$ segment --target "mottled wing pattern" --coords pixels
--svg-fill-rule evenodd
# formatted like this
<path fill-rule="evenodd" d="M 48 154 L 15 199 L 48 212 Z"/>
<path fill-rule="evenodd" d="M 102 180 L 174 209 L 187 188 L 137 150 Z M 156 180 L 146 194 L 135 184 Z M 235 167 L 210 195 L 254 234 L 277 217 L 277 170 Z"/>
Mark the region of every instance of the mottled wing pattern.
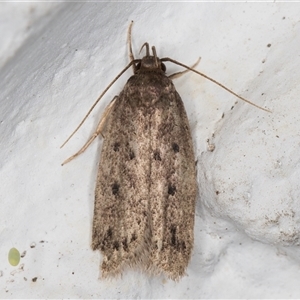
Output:
<path fill-rule="evenodd" d="M 153 74 L 147 75 L 132 76 L 119 96 L 115 103 L 107 123 L 101 155 L 96 187 L 92 242 L 93 249 L 98 249 L 103 253 L 102 272 L 103 277 L 119 274 L 127 266 L 141 266 L 153 273 L 165 273 L 169 278 L 177 279 L 183 275 L 190 258 L 193 242 L 194 215 L 196 194 L 196 182 L 195 165 L 192 141 L 188 121 L 182 101 L 175 89 L 173 84 L 164 74 Z M 146 90 L 140 87 L 147 86 Z"/>
<path fill-rule="evenodd" d="M 100 249 L 103 255 L 102 270 L 102 276 L 105 277 L 112 275 L 116 275 L 121 272 L 125 265 L 142 265 L 146 263 L 142 261 L 148 258 L 149 247 L 146 243 L 150 236 L 150 230 L 148 222 L 149 218 L 149 209 L 148 205 L 149 191 L 148 193 L 150 164 L 144 158 L 144 151 L 147 152 L 149 140 L 144 140 L 145 145 L 140 145 L 139 141 L 142 139 L 143 129 L 136 126 L 136 108 L 129 105 L 123 91 L 115 102 L 115 104 L 108 121 L 107 128 L 104 133 L 104 140 L 100 160 L 96 186 L 92 241 L 92 249 Z"/>
<path fill-rule="evenodd" d="M 184 106 L 179 95 L 175 90 L 174 86 L 170 84 L 170 89 L 173 90 L 165 99 L 161 99 L 164 103 L 163 108 L 157 107 L 152 117 L 151 136 L 151 147 L 152 151 L 151 160 L 151 183 L 149 204 L 152 215 L 152 240 L 151 259 L 153 266 L 157 266 L 159 270 L 163 270 L 171 279 L 178 279 L 183 275 L 190 259 L 194 237 L 194 223 L 195 203 L 197 190 L 194 153 L 192 140 L 188 121 Z"/>

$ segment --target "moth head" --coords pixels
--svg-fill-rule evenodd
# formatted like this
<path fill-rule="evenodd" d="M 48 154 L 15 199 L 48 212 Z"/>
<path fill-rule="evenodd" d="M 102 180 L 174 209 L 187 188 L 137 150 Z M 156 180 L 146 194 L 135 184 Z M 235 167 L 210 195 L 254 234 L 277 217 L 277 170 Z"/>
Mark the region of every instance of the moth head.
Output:
<path fill-rule="evenodd" d="M 136 66 L 136 70 L 137 72 L 141 70 L 146 71 L 157 71 L 165 73 L 166 72 L 166 68 L 165 64 L 161 62 L 161 60 L 157 57 L 156 50 L 154 46 L 152 46 L 152 49 L 153 55 L 150 55 L 149 46 L 149 44 L 148 43 L 144 43 L 140 51 L 145 47 L 146 49 L 146 54 L 140 61 Z"/>

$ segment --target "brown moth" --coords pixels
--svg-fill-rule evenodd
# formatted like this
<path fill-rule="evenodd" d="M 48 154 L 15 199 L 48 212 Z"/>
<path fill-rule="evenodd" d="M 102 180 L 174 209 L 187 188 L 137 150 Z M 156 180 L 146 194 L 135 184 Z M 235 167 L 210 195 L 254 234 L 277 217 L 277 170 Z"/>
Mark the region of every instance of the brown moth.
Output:
<path fill-rule="evenodd" d="M 190 259 L 193 243 L 194 214 L 197 189 L 194 152 L 190 129 L 183 103 L 172 82 L 165 74 L 165 68 L 153 50 L 153 55 L 149 55 L 149 47 L 146 43 L 146 55 L 139 63 L 133 76 L 129 79 L 120 95 L 116 98 L 110 112 L 107 121 L 96 186 L 92 241 L 93 250 L 99 249 L 103 253 L 102 272 L 103 277 L 120 273 L 126 265 L 142 267 L 154 274 L 164 272 L 170 279 L 177 279 L 183 275 Z"/>
<path fill-rule="evenodd" d="M 163 61 L 169 61 L 178 64 L 211 80 L 245 101 L 249 101 L 235 94 L 214 80 L 199 72 L 170 58 L 159 59 L 153 46 L 151 55 L 148 43 L 144 44 L 146 55 L 141 59 L 134 59 L 131 44 L 131 24 L 128 30 L 131 62 L 126 67 L 100 96 L 88 113 L 88 115 L 108 89 L 129 67 L 133 65 L 134 75 L 130 77 L 120 94 L 116 96 L 106 110 L 94 134 L 81 150 L 64 162 L 68 162 L 83 152 L 101 132 L 104 138 L 96 183 L 92 239 L 92 250 L 99 250 L 103 256 L 101 271 L 104 278 L 121 274 L 126 267 L 136 267 L 154 275 L 162 274 L 176 281 L 184 275 L 192 254 L 194 235 L 194 219 L 197 190 L 195 159 L 189 123 L 183 103 L 170 78 L 182 73 L 174 74 L 168 77 L 165 73 L 166 69 Z M 86 116 L 71 136 L 75 133 L 84 121 Z"/>

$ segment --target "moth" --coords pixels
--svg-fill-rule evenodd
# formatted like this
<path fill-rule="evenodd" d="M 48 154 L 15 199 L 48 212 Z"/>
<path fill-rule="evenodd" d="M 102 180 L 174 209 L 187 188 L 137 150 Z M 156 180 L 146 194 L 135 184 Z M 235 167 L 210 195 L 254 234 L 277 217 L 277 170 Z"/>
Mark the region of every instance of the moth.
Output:
<path fill-rule="evenodd" d="M 88 115 L 111 85 L 132 65 L 134 74 L 130 77 L 120 94 L 114 98 L 105 111 L 94 134 L 82 148 L 64 163 L 68 162 L 84 151 L 100 133 L 104 138 L 96 183 L 92 237 L 92 250 L 99 250 L 103 256 L 101 270 L 103 278 L 120 275 L 128 267 L 138 268 L 152 275 L 164 275 L 173 280 L 178 280 L 184 275 L 191 257 L 194 240 L 194 220 L 197 189 L 195 158 L 190 127 L 184 105 L 171 79 L 167 76 L 164 62 L 168 61 L 178 64 L 211 80 L 241 98 L 219 83 L 194 69 L 169 58 L 158 58 L 154 46 L 150 54 L 149 44 L 145 43 L 142 47 L 147 51 L 143 59 L 134 59 L 131 43 L 131 22 L 128 32 L 129 49 L 131 62 L 126 67 L 100 96 L 88 113 Z M 86 116 L 71 136 L 75 133 L 84 121 Z M 183 73 L 171 74 L 172 78 Z"/>

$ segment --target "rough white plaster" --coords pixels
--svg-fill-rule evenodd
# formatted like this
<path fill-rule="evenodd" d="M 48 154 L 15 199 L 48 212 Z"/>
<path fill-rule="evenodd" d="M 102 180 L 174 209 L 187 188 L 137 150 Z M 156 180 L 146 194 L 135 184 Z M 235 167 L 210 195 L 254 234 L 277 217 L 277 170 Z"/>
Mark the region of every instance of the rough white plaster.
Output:
<path fill-rule="evenodd" d="M 1 201 L 0 220 L 0 298 L 7 298 L 280 298 L 300 298 L 299 219 L 300 214 L 299 197 L 299 98 L 299 3 L 190 3 L 112 2 L 108 3 L 0 3 L 0 18 L 1 43 L 0 52 L 0 88 L 1 92 L 0 127 L 1 137 L 0 158 Z M 126 73 L 113 87 L 77 134 L 62 150 L 58 148 L 80 121 L 96 98 L 116 75 L 128 62 L 126 43 L 127 28 L 130 20 L 134 20 L 133 41 L 136 56 L 141 45 L 146 41 L 155 46 L 160 57 L 168 56 L 190 65 L 201 55 L 201 61 L 198 69 L 256 103 L 272 110 L 270 114 L 244 103 L 217 86 L 194 74 L 190 73 L 174 81 L 177 89 L 185 103 L 192 129 L 198 164 L 199 196 L 196 209 L 195 248 L 186 276 L 178 283 L 150 277 L 130 269 L 119 279 L 108 281 L 99 280 L 100 254 L 90 249 L 94 188 L 101 141 L 96 142 L 82 155 L 64 167 L 60 165 L 63 160 L 78 150 L 93 131 L 104 108 L 114 96 L 120 92 L 131 72 Z M 26 252 L 18 267 L 10 266 L 7 259 L 8 250 L 13 247 Z M 167 64 L 169 73 L 179 71 L 178 66 Z M 207 151 L 207 139 L 216 146 L 213 152 Z"/>

